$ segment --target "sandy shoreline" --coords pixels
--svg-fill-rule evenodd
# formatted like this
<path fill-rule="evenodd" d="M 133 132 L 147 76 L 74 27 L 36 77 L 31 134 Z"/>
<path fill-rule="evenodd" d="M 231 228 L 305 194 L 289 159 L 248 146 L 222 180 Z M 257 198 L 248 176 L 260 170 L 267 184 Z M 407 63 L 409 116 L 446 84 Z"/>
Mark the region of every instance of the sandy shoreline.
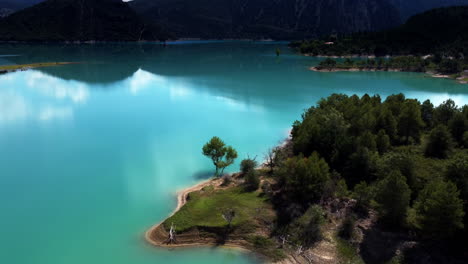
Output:
<path fill-rule="evenodd" d="M 188 187 L 179 191 L 177 191 L 177 205 L 173 212 L 162 221 L 158 223 L 153 226 L 145 233 L 145 237 L 146 241 L 153 245 L 157 246 L 174 247 L 174 245 L 164 245 L 152 239 L 151 236 L 152 233 L 159 228 L 164 221 L 172 216 L 182 208 L 182 206 L 186 204 L 188 194 L 195 191 L 198 191 L 207 186 L 213 183 L 216 183 L 217 180 L 219 181 L 219 179 L 209 179 L 198 183 L 196 185 Z"/>
<path fill-rule="evenodd" d="M 259 259 L 266 260 L 264 256 L 260 255 L 248 247 L 248 243 L 243 240 L 231 240 L 222 245 L 217 244 L 210 241 L 202 242 L 179 243 L 175 244 L 168 244 L 159 239 L 154 239 L 153 236 L 160 236 L 161 232 L 165 232 L 162 226 L 165 220 L 177 213 L 187 202 L 187 197 L 189 193 L 201 190 L 202 189 L 207 186 L 212 185 L 218 186 L 222 184 L 222 178 L 213 178 L 197 183 L 196 185 L 188 187 L 177 192 L 177 205 L 173 212 L 162 221 L 153 226 L 145 232 L 145 240 L 150 244 L 157 247 L 169 249 L 178 249 L 204 247 L 216 247 L 233 249 L 241 251 L 255 256 Z M 281 264 L 292 264 L 299 263 L 292 255 L 287 254 L 286 258 L 276 263 Z"/>

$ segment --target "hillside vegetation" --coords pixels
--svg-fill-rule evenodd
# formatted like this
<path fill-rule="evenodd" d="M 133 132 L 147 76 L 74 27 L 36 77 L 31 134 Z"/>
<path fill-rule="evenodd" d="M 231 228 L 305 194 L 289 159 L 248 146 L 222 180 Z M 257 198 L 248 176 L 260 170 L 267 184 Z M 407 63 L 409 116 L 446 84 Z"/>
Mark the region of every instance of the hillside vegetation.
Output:
<path fill-rule="evenodd" d="M 150 40 L 166 39 L 169 35 L 157 27 L 146 23 L 130 8 L 128 4 L 118 0 L 85 0 L 81 1 L 71 0 L 49 0 L 20 11 L 0 20 L 0 40 L 7 41 L 127 41 Z"/>
<path fill-rule="evenodd" d="M 314 260 L 319 263 L 466 263 L 468 192 L 468 105 L 458 106 L 450 99 L 435 107 L 429 100 L 423 102 L 407 98 L 402 94 L 392 95 L 383 100 L 380 96 L 332 94 L 305 111 L 301 119 L 293 124 L 290 141 L 268 152 L 262 169 L 254 169 L 258 162 L 249 158 L 241 162 L 240 173 L 216 179 L 219 183 L 190 194 L 185 205 L 164 223 L 162 229 L 155 230 L 152 235 L 159 245 L 170 244 L 194 245 L 207 244 L 214 245 L 232 244 L 253 250 L 272 260 L 287 258 L 306 263 Z M 175 239 L 167 241 L 167 232 L 176 233 Z"/>
<path fill-rule="evenodd" d="M 380 56 L 391 55 L 395 56 L 400 55 L 416 55 L 439 54 L 444 56 L 463 57 L 468 54 L 468 16 L 468 6 L 435 9 L 412 17 L 404 24 L 400 26 L 389 30 L 372 33 L 359 33 L 348 35 L 341 35 L 336 37 L 317 40 L 295 42 L 290 44 L 301 52 L 316 55 L 344 56 L 345 55 L 373 55 Z M 326 43 L 331 40 L 334 44 Z"/>

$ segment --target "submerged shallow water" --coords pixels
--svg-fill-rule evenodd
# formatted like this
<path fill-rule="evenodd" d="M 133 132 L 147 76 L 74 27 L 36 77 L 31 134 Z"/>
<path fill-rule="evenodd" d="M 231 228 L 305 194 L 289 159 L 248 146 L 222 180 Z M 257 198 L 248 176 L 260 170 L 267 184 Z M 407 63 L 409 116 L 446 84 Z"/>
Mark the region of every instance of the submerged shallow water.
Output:
<path fill-rule="evenodd" d="M 33 264 L 124 263 L 140 264 L 153 263 L 252 263 L 258 260 L 235 250 L 207 248 L 170 251 L 150 247 L 143 239 L 144 231 L 164 218 L 176 207 L 175 192 L 210 176 L 213 171 L 210 161 L 201 155 L 201 146 L 215 134 L 239 150 L 239 159 L 258 156 L 260 160 L 266 151 L 286 137 L 293 121 L 299 118 L 303 110 L 332 93 L 388 95 L 401 92 L 421 100 L 429 98 L 437 104 L 450 97 L 460 105 L 468 103 L 468 86 L 447 80 L 429 78 L 422 74 L 402 73 L 317 73 L 308 70 L 318 59 L 295 55 L 282 43 L 219 42 L 215 43 L 188 43 L 164 47 L 154 44 L 52 45 L 0 45 L 0 55 L 17 55 L 0 57 L 0 64 L 17 64 L 54 61 L 73 61 L 81 64 L 52 67 L 0 75 L 0 258 L 3 263 Z M 277 46 L 283 51 L 280 57 L 274 56 Z M 237 164 L 229 170 L 238 170 Z"/>

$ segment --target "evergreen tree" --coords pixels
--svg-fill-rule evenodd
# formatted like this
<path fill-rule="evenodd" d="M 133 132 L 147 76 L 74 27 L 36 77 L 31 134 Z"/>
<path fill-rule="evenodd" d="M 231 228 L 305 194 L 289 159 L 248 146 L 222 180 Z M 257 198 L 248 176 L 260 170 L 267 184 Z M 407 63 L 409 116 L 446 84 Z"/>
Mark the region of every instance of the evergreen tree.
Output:
<path fill-rule="evenodd" d="M 423 127 L 424 127 L 424 123 L 422 119 L 419 105 L 416 100 L 407 100 L 403 105 L 398 120 L 398 128 L 399 134 L 404 140 L 405 145 L 409 143 L 411 137 L 415 142 L 420 142 L 420 133 Z"/>
<path fill-rule="evenodd" d="M 398 171 L 394 170 L 386 177 L 378 183 L 376 193 L 376 200 L 379 204 L 379 212 L 382 222 L 388 225 L 397 227 L 402 225 L 407 215 L 407 211 L 409 206 L 411 191 L 406 182 L 406 178 Z"/>
<path fill-rule="evenodd" d="M 382 130 L 386 131 L 385 132 L 389 137 L 391 141 L 395 141 L 397 134 L 397 121 L 392 112 L 389 108 L 385 107 L 384 107 L 377 120 L 377 129 Z"/>
<path fill-rule="evenodd" d="M 390 139 L 390 137 L 386 134 L 384 130 L 380 130 L 376 138 L 376 143 L 377 149 L 380 154 L 383 154 L 389 150 L 391 146 Z"/>
<path fill-rule="evenodd" d="M 450 124 L 448 126 L 453 137 L 453 138 L 458 144 L 463 145 L 463 135 L 468 129 L 468 121 L 466 117 L 460 112 L 456 112 L 450 120 L 448 124 Z"/>
<path fill-rule="evenodd" d="M 468 203 L 468 155 L 461 153 L 457 153 L 450 161 L 447 167 L 446 175 L 448 179 L 455 183 L 460 191 L 463 199 Z"/>
<path fill-rule="evenodd" d="M 437 123 L 442 123 L 440 124 L 448 125 L 449 120 L 454 116 L 458 109 L 454 101 L 450 99 L 446 100 L 448 101 L 445 101 L 437 107 L 435 108 L 434 113 L 434 119 L 435 119 Z"/>
<path fill-rule="evenodd" d="M 301 155 L 288 159 L 282 167 L 278 170 L 276 175 L 280 183 L 284 184 L 285 194 L 300 203 L 306 204 L 320 199 L 324 191 L 325 187 L 330 179 L 330 172 L 328 164 L 324 159 L 319 157 L 318 153 L 314 152 L 309 158 L 306 158 Z"/>
<path fill-rule="evenodd" d="M 459 192 L 453 182 L 437 179 L 428 183 L 426 187 L 421 191 L 414 205 L 415 213 L 414 219 L 416 227 L 421 230 L 422 234 L 427 237 L 440 238 L 446 238 L 452 236 L 456 231 L 461 229 L 464 227 L 462 222 L 464 214 L 463 207 L 463 202 L 459 197 Z"/>
<path fill-rule="evenodd" d="M 366 182 L 363 181 L 358 184 L 355 185 L 353 192 L 353 196 L 356 201 L 357 201 L 356 208 L 361 211 L 366 211 L 370 204 L 373 197 L 373 193 L 371 187 L 368 186 Z"/>
<path fill-rule="evenodd" d="M 425 148 L 425 155 L 429 157 L 442 158 L 447 158 L 453 148 L 453 142 L 450 134 L 446 126 L 442 125 L 437 125 L 431 132 L 429 136 L 428 141 Z"/>
<path fill-rule="evenodd" d="M 429 101 L 431 100 L 426 100 L 422 103 L 421 108 L 421 115 L 422 119 L 426 125 L 427 128 L 431 128 L 433 127 L 433 123 L 434 105 Z"/>

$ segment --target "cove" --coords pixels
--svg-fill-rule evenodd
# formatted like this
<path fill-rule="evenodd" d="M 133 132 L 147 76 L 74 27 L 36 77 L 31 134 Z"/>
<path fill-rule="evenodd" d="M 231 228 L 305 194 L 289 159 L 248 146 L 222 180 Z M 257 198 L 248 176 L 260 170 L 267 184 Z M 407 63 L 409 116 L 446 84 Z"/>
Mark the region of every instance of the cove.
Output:
<path fill-rule="evenodd" d="M 361 72 L 322 73 L 309 71 L 320 59 L 300 56 L 289 50 L 285 43 L 238 42 L 194 42 L 163 46 L 156 44 L 36 45 L 0 45 L 0 54 L 0 58 L 1 64 L 20 64 L 63 61 L 72 61 L 81 63 L 0 75 L 0 258 L 5 263 L 33 264 L 92 263 L 257 263 L 257 259 L 235 250 L 208 248 L 200 248 L 172 251 L 152 247 L 144 241 L 144 232 L 154 224 L 164 219 L 176 205 L 175 192 L 209 177 L 213 172 L 211 162 L 200 154 L 202 145 L 213 136 L 219 136 L 239 151 L 239 160 L 248 156 L 262 158 L 266 151 L 286 137 L 291 125 L 306 108 L 332 93 L 388 95 L 401 92 L 410 98 L 429 99 L 436 105 L 451 97 L 459 105 L 468 104 L 468 87 L 449 80 L 435 79 L 416 73 Z M 276 47 L 281 49 L 281 56 L 275 56 Z M 229 170 L 237 171 L 238 163 Z"/>

